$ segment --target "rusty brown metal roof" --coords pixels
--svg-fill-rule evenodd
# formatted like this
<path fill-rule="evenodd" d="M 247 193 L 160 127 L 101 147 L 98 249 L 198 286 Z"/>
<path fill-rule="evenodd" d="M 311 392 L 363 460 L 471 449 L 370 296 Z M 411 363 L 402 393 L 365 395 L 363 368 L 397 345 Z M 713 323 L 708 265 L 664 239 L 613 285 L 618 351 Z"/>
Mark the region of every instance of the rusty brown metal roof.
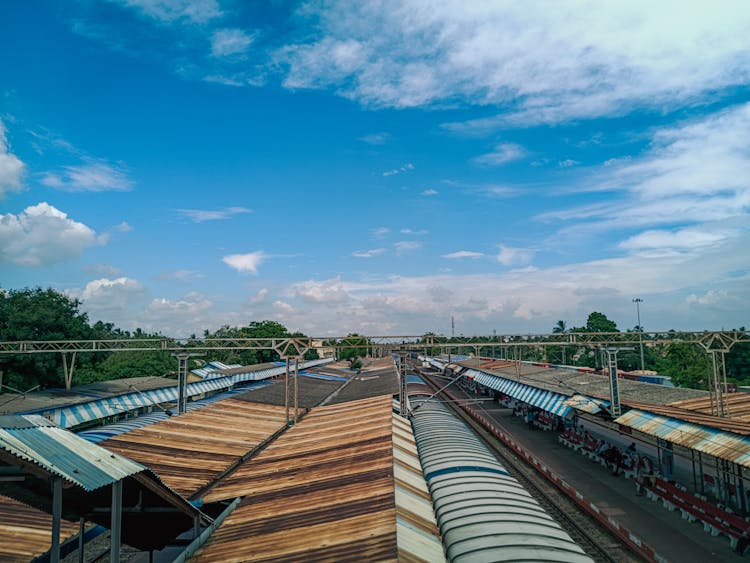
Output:
<path fill-rule="evenodd" d="M 45 553 L 50 549 L 51 543 L 52 516 L 8 497 L 0 496 L 0 561 L 6 562 L 27 562 Z M 79 524 L 61 520 L 60 543 L 78 532 Z"/>
<path fill-rule="evenodd" d="M 682 446 L 750 468 L 750 438 L 735 433 L 715 429 L 706 425 L 696 424 L 668 416 L 644 411 L 637 409 L 633 409 L 616 419 L 617 423 Z"/>
<path fill-rule="evenodd" d="M 740 393 L 730 393 L 724 394 L 725 408 L 728 417 L 735 421 L 750 423 L 750 393 L 738 392 Z M 711 414 L 711 402 L 709 397 L 675 401 L 668 404 L 670 406 L 693 411 L 700 413 Z"/>
<path fill-rule="evenodd" d="M 742 419 L 725 417 L 719 417 L 703 411 L 705 410 L 689 410 L 689 405 L 684 406 L 684 401 L 677 402 L 664 405 L 655 405 L 651 403 L 642 403 L 634 401 L 628 401 L 627 406 L 662 416 L 677 419 L 686 422 L 746 436 L 750 436 L 750 423 Z"/>
<path fill-rule="evenodd" d="M 395 488 L 392 395 L 385 396 L 316 408 L 254 458 L 247 461 L 206 495 L 205 502 L 244 496 L 243 500 L 214 533 L 210 540 L 193 558 L 197 561 L 246 561 L 270 559 L 289 561 L 334 560 L 395 561 L 400 557 L 397 536 L 397 511 Z M 423 517 L 416 505 L 408 505 L 401 513 L 421 523 Z M 400 449 L 409 449 L 403 442 Z"/>
<path fill-rule="evenodd" d="M 150 468 L 170 487 L 184 496 L 189 497 L 286 424 L 284 408 L 232 399 L 226 399 L 196 410 L 112 438 L 100 443 L 104 447 L 135 460 Z"/>

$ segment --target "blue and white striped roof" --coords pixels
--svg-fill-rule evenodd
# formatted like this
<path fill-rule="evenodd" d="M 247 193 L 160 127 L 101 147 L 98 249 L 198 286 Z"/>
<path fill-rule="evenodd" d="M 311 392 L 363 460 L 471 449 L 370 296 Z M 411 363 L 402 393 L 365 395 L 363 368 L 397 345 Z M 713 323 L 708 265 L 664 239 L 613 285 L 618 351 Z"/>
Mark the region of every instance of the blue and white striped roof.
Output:
<path fill-rule="evenodd" d="M 219 370 L 229 369 L 241 367 L 241 364 L 225 364 L 221 362 L 217 361 L 210 361 L 203 367 L 191 370 L 191 374 L 192 373 L 204 379 L 218 374 L 214 373 Z"/>
<path fill-rule="evenodd" d="M 71 428 L 87 422 L 93 421 L 145 407 L 163 403 L 176 402 L 178 398 L 178 387 L 174 386 L 141 392 L 137 391 L 121 395 L 48 410 L 39 413 L 63 428 Z M 268 379 L 285 373 L 285 365 L 258 371 L 207 379 L 203 381 L 186 384 L 185 394 L 187 398 L 210 392 L 233 388 L 238 383 Z M 332 362 L 331 358 L 302 362 L 299 368 L 309 368 Z"/>
<path fill-rule="evenodd" d="M 520 383 L 512 380 L 485 373 L 478 370 L 471 370 L 476 372 L 474 379 L 476 382 L 510 396 L 516 399 L 556 415 L 565 417 L 572 408 L 564 403 L 570 396 Z"/>

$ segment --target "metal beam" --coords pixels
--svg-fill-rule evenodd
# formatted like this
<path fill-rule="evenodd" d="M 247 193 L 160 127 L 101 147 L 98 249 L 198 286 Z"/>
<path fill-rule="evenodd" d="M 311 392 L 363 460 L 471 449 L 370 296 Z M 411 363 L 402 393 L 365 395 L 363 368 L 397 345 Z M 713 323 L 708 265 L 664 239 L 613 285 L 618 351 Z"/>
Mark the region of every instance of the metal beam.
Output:
<path fill-rule="evenodd" d="M 357 338 L 357 342 L 348 342 L 346 337 L 241 338 L 187 339 L 166 338 L 158 339 L 74 340 L 38 341 L 0 341 L 0 355 L 13 354 L 33 354 L 55 352 L 66 352 L 162 351 L 175 352 L 217 350 L 274 350 L 283 357 L 303 356 L 310 348 L 333 347 L 338 349 L 363 348 L 362 340 L 366 340 L 369 348 L 395 351 L 403 344 L 422 349 L 435 346 L 450 347 L 488 347 L 500 345 L 515 348 L 568 345 L 578 346 L 595 345 L 638 345 L 642 340 L 652 344 L 687 343 L 699 344 L 707 350 L 720 349 L 727 351 L 735 344 L 741 342 L 750 342 L 750 331 L 742 331 L 686 332 L 583 332 L 526 334 L 512 334 L 455 338 L 443 338 L 432 335 L 411 336 L 362 336 Z M 326 347 L 327 342 L 335 343 Z"/>

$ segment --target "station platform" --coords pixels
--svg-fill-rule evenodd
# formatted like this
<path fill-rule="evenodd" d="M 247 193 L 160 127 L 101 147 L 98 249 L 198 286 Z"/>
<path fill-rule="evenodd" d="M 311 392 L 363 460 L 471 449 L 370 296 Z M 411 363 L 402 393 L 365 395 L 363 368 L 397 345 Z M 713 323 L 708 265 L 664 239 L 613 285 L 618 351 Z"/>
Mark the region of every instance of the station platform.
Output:
<path fill-rule="evenodd" d="M 558 443 L 557 433 L 529 427 L 520 417 L 513 415 L 512 410 L 490 400 L 477 402 L 474 406 L 495 422 L 498 427 L 580 493 L 589 502 L 596 506 L 607 517 L 613 519 L 650 547 L 663 560 L 673 562 L 729 562 L 748 561 L 750 557 L 737 555 L 731 548 L 728 538 L 722 535 L 714 537 L 704 531 L 701 523 L 692 523 L 681 518 L 679 511 L 670 512 L 660 503 L 636 494 L 635 480 L 626 478 L 621 474 L 617 477 L 600 464 L 577 452 Z M 477 399 L 460 389 L 455 389 L 457 394 L 462 394 L 468 399 Z"/>

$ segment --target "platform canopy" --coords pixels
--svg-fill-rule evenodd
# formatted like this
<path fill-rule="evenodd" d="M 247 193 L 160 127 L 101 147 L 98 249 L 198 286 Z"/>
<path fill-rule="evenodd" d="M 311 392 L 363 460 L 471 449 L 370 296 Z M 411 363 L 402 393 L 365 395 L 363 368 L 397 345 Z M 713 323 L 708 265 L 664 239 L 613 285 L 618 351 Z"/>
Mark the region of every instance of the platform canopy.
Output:
<path fill-rule="evenodd" d="M 111 520 L 111 486 L 122 482 L 122 538 L 124 542 L 139 549 L 149 550 L 163 548 L 182 532 L 191 528 L 197 518 L 208 524 L 211 520 L 186 500 L 168 487 L 152 472 L 141 464 L 88 441 L 37 415 L 0 416 L 0 493 L 49 513 L 53 513 L 53 481 L 62 481 L 62 518 L 76 521 L 81 518 L 109 527 Z"/>
<path fill-rule="evenodd" d="M 489 374 L 479 371 L 474 377 L 474 381 L 543 410 L 562 417 L 566 416 L 572 408 L 564 403 L 569 396 L 524 384 L 508 379 Z"/>
<path fill-rule="evenodd" d="M 662 439 L 668 442 L 718 458 L 726 460 L 741 466 L 750 468 L 750 437 L 737 434 L 660 415 L 637 409 L 632 409 L 615 420 L 619 424 Z"/>

